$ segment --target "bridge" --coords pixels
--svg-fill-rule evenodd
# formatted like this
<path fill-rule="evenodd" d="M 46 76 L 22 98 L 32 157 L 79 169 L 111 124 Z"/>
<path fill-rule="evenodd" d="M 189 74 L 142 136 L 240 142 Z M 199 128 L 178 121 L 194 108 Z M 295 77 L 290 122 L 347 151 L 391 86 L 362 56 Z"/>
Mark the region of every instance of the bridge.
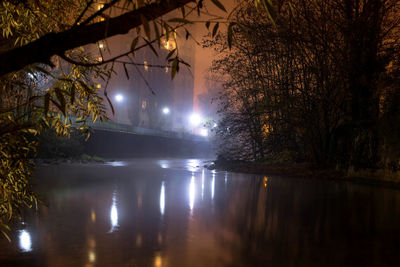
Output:
<path fill-rule="evenodd" d="M 88 125 L 95 130 L 108 131 L 115 132 L 119 132 L 138 135 L 154 136 L 161 137 L 187 140 L 194 141 L 208 142 L 208 137 L 199 135 L 196 135 L 186 131 L 178 131 L 180 132 L 156 129 L 146 128 L 125 124 L 109 121 L 101 122 L 97 121 L 94 123 L 90 122 Z"/>
<path fill-rule="evenodd" d="M 89 125 L 94 131 L 89 140 L 85 144 L 85 152 L 108 158 L 113 157 L 136 157 L 140 156 L 175 157 L 212 157 L 214 154 L 211 143 L 207 137 L 196 135 L 186 132 L 177 132 L 154 129 L 145 128 L 124 124 L 107 121 L 108 122 L 101 122 L 90 123 Z"/>

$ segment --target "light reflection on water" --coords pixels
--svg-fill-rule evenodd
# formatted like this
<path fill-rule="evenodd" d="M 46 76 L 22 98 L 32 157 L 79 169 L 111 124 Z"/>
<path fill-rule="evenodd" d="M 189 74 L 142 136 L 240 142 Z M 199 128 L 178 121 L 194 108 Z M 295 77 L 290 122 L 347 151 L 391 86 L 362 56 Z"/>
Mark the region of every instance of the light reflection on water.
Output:
<path fill-rule="evenodd" d="M 30 233 L 26 230 L 20 230 L 19 233 L 19 246 L 22 252 L 28 252 L 32 251 L 32 244 L 31 237 Z"/>
<path fill-rule="evenodd" d="M 211 199 L 214 199 L 215 187 L 215 173 L 212 174 L 211 190 Z"/>
<path fill-rule="evenodd" d="M 116 192 L 114 192 L 113 195 L 112 199 L 112 203 L 110 211 L 110 219 L 111 229 L 108 231 L 111 233 L 117 230 L 119 226 L 118 223 L 118 214 L 117 205 L 116 196 Z"/>
<path fill-rule="evenodd" d="M 106 162 L 105 164 L 110 166 L 117 167 L 122 167 L 127 165 L 127 163 L 122 161 L 112 161 L 110 162 Z"/>
<path fill-rule="evenodd" d="M 196 266 L 397 266 L 390 263 L 400 260 L 397 249 L 400 242 L 400 193 L 396 190 L 338 183 L 236 174 L 224 172 L 212 172 L 202 168 L 201 160 L 163 160 L 165 164 L 174 168 L 161 168 L 158 160 L 137 160 L 133 165 L 126 160 L 126 168 L 115 168 L 111 166 L 75 167 L 51 166 L 39 171 L 42 180 L 41 191 L 50 206 L 41 208 L 37 215 L 26 216 L 26 224 L 20 227 L 12 244 L 0 241 L 0 266 L 174 266 L 179 267 Z"/>
<path fill-rule="evenodd" d="M 189 206 L 191 211 L 192 211 L 194 207 L 195 195 L 195 179 L 193 175 L 191 178 L 191 179 L 189 187 Z"/>
<path fill-rule="evenodd" d="M 163 180 L 162 182 L 160 194 L 160 211 L 161 215 L 164 215 L 165 207 L 165 183 Z"/>

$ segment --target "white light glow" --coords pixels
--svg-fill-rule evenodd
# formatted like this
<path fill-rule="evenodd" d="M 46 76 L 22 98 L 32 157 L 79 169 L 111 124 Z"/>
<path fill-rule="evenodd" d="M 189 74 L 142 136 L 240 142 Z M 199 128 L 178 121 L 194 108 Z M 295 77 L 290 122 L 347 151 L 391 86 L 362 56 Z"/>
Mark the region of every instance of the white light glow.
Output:
<path fill-rule="evenodd" d="M 34 77 L 32 73 L 28 73 L 29 78 L 33 79 Z"/>
<path fill-rule="evenodd" d="M 189 189 L 189 204 L 190 210 L 193 210 L 195 197 L 195 186 L 194 175 L 193 177 L 192 175 L 190 184 Z"/>
<path fill-rule="evenodd" d="M 160 194 L 160 211 L 161 215 L 164 215 L 165 209 L 165 183 L 163 180 L 162 182 Z"/>
<path fill-rule="evenodd" d="M 205 137 L 209 136 L 208 135 L 208 130 L 204 128 L 200 130 L 200 135 L 204 136 Z"/>
<path fill-rule="evenodd" d="M 119 94 L 115 95 L 115 100 L 118 102 L 122 102 L 124 99 L 123 95 Z"/>
<path fill-rule="evenodd" d="M 189 118 L 189 120 L 191 124 L 191 125 L 195 127 L 200 125 L 202 121 L 202 119 L 200 115 L 195 113 L 193 113 Z"/>
<path fill-rule="evenodd" d="M 24 252 L 28 252 L 32 251 L 32 246 L 31 237 L 28 231 L 24 230 L 21 230 L 19 234 L 19 245 L 20 249 Z"/>
<path fill-rule="evenodd" d="M 109 232 L 113 232 L 119 227 L 118 222 L 118 213 L 116 199 L 116 193 L 114 192 L 112 200 L 112 204 L 110 212 L 110 218 L 111 228 Z"/>
<path fill-rule="evenodd" d="M 193 159 L 189 159 L 187 163 L 187 169 L 192 172 L 193 172 L 197 171 L 201 163 L 199 160 Z"/>
<path fill-rule="evenodd" d="M 117 167 L 126 166 L 126 163 L 121 161 L 113 161 L 111 162 L 106 162 L 106 165 L 111 165 L 109 166 Z"/>
<path fill-rule="evenodd" d="M 213 128 L 216 128 L 218 126 L 217 123 L 214 123 L 213 126 Z"/>
<path fill-rule="evenodd" d="M 165 160 L 162 160 L 158 161 L 160 167 L 164 169 L 166 169 L 170 167 L 169 162 Z"/>
<path fill-rule="evenodd" d="M 164 107 L 162 110 L 163 114 L 165 114 L 166 115 L 170 113 L 170 109 L 168 107 Z"/>

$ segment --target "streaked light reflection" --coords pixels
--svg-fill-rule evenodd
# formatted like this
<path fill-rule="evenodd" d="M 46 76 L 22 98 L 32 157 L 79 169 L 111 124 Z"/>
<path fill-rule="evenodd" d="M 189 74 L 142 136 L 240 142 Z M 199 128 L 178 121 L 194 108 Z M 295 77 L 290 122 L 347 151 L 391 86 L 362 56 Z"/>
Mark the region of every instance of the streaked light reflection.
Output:
<path fill-rule="evenodd" d="M 268 177 L 266 176 L 265 175 L 263 179 L 265 188 L 267 187 L 268 181 Z"/>
<path fill-rule="evenodd" d="M 138 234 L 136 238 L 136 245 L 137 247 L 141 247 L 142 245 L 142 235 L 140 234 Z"/>
<path fill-rule="evenodd" d="M 189 188 L 189 202 L 190 210 L 193 210 L 195 197 L 195 185 L 194 176 L 192 176 Z"/>
<path fill-rule="evenodd" d="M 32 251 L 32 247 L 31 236 L 29 232 L 25 230 L 21 230 L 19 234 L 19 245 L 20 249 L 24 252 L 28 252 Z"/>
<path fill-rule="evenodd" d="M 94 251 L 92 250 L 90 250 L 88 254 L 88 258 L 90 263 L 94 263 L 96 260 L 96 255 Z"/>
<path fill-rule="evenodd" d="M 116 200 L 116 192 L 113 193 L 113 194 L 111 210 L 110 211 L 110 216 L 111 228 L 109 232 L 113 232 L 119 227 L 118 222 L 118 214 Z"/>
<path fill-rule="evenodd" d="M 161 215 L 164 215 L 165 207 L 165 183 L 166 182 L 162 181 L 160 195 L 160 211 Z"/>
<path fill-rule="evenodd" d="M 162 259 L 161 255 L 157 254 L 154 259 L 154 266 L 157 267 L 161 267 L 162 265 Z"/>
<path fill-rule="evenodd" d="M 92 208 L 91 213 L 91 219 L 92 223 L 95 223 L 96 221 L 96 214 L 94 210 Z"/>
<path fill-rule="evenodd" d="M 202 185 L 201 190 L 202 188 L 201 195 L 203 201 L 204 193 L 204 174 L 205 176 L 204 172 L 204 168 L 202 171 Z"/>
<path fill-rule="evenodd" d="M 211 190 L 211 199 L 214 199 L 215 185 L 215 175 L 214 173 L 212 177 Z"/>
<path fill-rule="evenodd" d="M 113 166 L 113 167 L 117 167 L 126 166 L 126 163 L 122 161 L 112 161 L 110 162 L 106 162 L 106 165 Z"/>

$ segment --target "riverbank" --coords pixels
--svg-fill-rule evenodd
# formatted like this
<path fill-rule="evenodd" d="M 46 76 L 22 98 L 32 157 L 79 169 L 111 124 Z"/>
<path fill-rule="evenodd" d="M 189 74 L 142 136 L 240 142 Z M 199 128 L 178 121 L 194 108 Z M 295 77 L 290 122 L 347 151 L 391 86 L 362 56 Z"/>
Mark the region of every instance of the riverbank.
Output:
<path fill-rule="evenodd" d="M 309 163 L 292 163 L 270 164 L 236 161 L 215 161 L 206 167 L 210 169 L 222 170 L 239 173 L 256 174 L 270 176 L 270 175 L 281 176 L 292 178 L 313 179 L 321 180 L 340 181 L 366 184 L 371 185 L 398 188 L 400 189 L 400 172 L 394 172 L 386 170 L 370 170 L 370 169 L 346 172 L 327 168 L 320 168 Z"/>

